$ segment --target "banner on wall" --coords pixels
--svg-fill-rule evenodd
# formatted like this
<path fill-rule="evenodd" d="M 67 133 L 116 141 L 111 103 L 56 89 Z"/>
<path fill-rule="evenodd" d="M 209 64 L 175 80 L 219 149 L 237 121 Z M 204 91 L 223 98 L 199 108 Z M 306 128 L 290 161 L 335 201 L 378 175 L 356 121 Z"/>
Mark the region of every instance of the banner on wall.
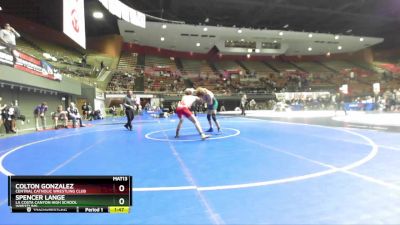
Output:
<path fill-rule="evenodd" d="M 86 49 L 86 45 L 85 22 L 84 0 L 63 0 L 63 32 L 82 47 Z"/>
<path fill-rule="evenodd" d="M 111 13 L 119 18 L 123 20 L 139 27 L 146 28 L 146 16 L 145 14 L 130 7 L 118 0 L 99 0 L 106 9 Z"/>
<path fill-rule="evenodd" d="M 16 62 L 14 64 L 13 55 L 9 51 L 5 49 L 3 45 L 0 44 L 0 64 L 8 65 L 20 70 L 39 76 L 52 80 L 62 80 L 62 77 L 49 63 L 44 60 L 39 60 L 34 57 L 22 52 L 18 51 L 16 58 Z"/>
<path fill-rule="evenodd" d="M 331 95 L 330 94 L 329 92 L 285 92 L 281 93 L 275 93 L 276 98 L 280 101 L 284 100 L 299 99 L 303 99 L 312 98 L 314 99 L 319 98 L 327 98 Z"/>

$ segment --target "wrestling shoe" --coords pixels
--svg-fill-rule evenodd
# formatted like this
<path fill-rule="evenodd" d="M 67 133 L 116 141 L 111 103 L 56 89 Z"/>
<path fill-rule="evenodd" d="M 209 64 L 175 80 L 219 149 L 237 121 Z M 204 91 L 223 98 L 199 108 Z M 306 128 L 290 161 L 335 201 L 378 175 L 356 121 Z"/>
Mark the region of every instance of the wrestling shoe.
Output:
<path fill-rule="evenodd" d="M 206 132 L 213 132 L 213 128 L 211 128 L 213 127 L 209 128 Z"/>
<path fill-rule="evenodd" d="M 212 135 L 208 135 L 202 134 L 201 136 L 202 140 L 204 140 L 210 137 Z"/>

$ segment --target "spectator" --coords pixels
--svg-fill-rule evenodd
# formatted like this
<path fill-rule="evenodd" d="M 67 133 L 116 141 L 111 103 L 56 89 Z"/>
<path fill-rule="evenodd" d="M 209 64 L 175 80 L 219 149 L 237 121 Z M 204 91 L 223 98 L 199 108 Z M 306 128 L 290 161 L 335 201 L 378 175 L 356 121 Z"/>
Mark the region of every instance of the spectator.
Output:
<path fill-rule="evenodd" d="M 92 117 L 90 115 L 91 111 L 91 107 L 90 104 L 89 104 L 86 102 L 82 105 L 81 110 L 82 108 L 83 118 L 85 120 Z"/>
<path fill-rule="evenodd" d="M 7 109 L 7 105 L 5 104 L 2 106 L 0 103 L 0 127 L 4 124 L 5 116 L 3 113 L 3 109 L 4 111 L 6 107 Z M 0 98 L 0 102 L 2 100 L 1 96 Z"/>
<path fill-rule="evenodd" d="M 109 111 L 110 115 L 111 113 L 113 117 L 117 115 L 116 108 L 114 105 L 110 107 Z"/>
<path fill-rule="evenodd" d="M 87 63 L 87 56 L 85 53 L 82 57 L 81 62 L 82 67 L 86 67 Z"/>
<path fill-rule="evenodd" d="M 222 112 L 226 111 L 225 106 L 222 104 L 220 108 L 221 113 Z"/>
<path fill-rule="evenodd" d="M 42 105 L 35 106 L 37 107 L 34 110 L 34 115 L 36 123 L 36 130 L 38 131 L 40 130 L 39 125 L 39 119 L 41 120 L 41 124 L 44 131 L 46 128 L 46 120 L 45 113 L 47 112 L 48 108 L 47 104 L 48 103 L 44 102 L 40 104 Z"/>
<path fill-rule="evenodd" d="M 18 55 L 17 51 L 16 50 L 16 37 L 19 38 L 20 36 L 20 34 L 12 27 L 11 27 L 9 23 L 4 24 L 4 28 L 0 30 L 0 39 L 6 46 L 10 52 L 13 56 L 14 63 L 16 62 L 16 58 Z"/>
<path fill-rule="evenodd" d="M 91 114 L 90 112 L 90 117 L 92 121 L 92 119 L 97 120 L 104 119 L 103 114 L 102 116 L 101 110 L 94 110 L 94 112 L 93 110 Z"/>
<path fill-rule="evenodd" d="M 256 108 L 257 103 L 256 102 L 253 98 L 249 103 L 250 107 L 251 110 L 255 110 Z"/>
<path fill-rule="evenodd" d="M 15 133 L 16 133 L 12 128 L 12 117 L 14 113 L 14 110 L 11 105 L 9 106 L 7 105 L 3 108 L 2 112 L 2 116 L 3 122 L 5 129 L 5 130 L 7 134 L 12 132 Z"/>
<path fill-rule="evenodd" d="M 245 116 L 246 115 L 245 112 L 247 100 L 247 96 L 248 95 L 244 94 L 241 99 L 240 103 L 241 115 Z"/>
<path fill-rule="evenodd" d="M 16 118 L 20 117 L 19 116 L 19 108 L 12 103 L 11 102 L 10 106 L 5 107 L 3 110 L 2 117 L 4 117 L 4 124 L 6 132 L 7 133 L 16 133 Z"/>
<path fill-rule="evenodd" d="M 17 130 L 16 125 L 16 120 L 19 119 L 25 121 L 25 116 L 21 116 L 19 107 L 18 106 L 18 100 L 15 100 L 13 105 L 12 103 L 11 106 L 11 110 L 13 111 L 13 115 L 10 117 L 12 118 L 11 122 L 12 132 L 15 133 L 16 133 Z"/>
<path fill-rule="evenodd" d="M 82 123 L 82 119 L 76 106 L 75 107 L 75 103 L 71 102 L 69 107 L 67 109 L 68 115 L 68 119 L 72 120 L 73 124 L 73 128 L 77 127 L 76 126 L 76 121 L 79 120 L 80 127 L 85 127 Z"/>
<path fill-rule="evenodd" d="M 59 120 L 63 121 L 63 126 L 64 128 L 68 128 L 67 124 L 68 120 L 67 114 L 69 113 L 67 111 L 63 111 L 63 107 L 64 106 L 60 105 L 57 107 L 57 111 L 53 114 L 53 117 L 55 125 L 55 129 L 58 129 L 59 127 L 58 122 Z"/>

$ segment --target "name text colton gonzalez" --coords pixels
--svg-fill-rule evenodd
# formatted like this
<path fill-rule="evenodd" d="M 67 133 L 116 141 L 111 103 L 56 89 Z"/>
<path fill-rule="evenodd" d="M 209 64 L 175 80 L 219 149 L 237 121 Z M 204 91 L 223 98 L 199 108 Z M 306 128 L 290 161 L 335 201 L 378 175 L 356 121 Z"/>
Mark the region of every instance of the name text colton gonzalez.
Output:
<path fill-rule="evenodd" d="M 15 194 L 84 194 L 86 193 L 86 189 L 76 189 L 74 183 L 44 183 L 40 184 L 36 183 L 17 183 L 19 184 L 15 184 Z"/>
<path fill-rule="evenodd" d="M 35 207 L 39 205 L 55 205 L 53 204 L 62 205 L 75 205 L 78 203 L 75 201 L 70 201 L 66 199 L 66 194 L 85 194 L 87 189 L 76 189 L 75 184 L 73 183 L 18 183 L 14 185 L 15 191 L 15 205 L 18 207 Z"/>

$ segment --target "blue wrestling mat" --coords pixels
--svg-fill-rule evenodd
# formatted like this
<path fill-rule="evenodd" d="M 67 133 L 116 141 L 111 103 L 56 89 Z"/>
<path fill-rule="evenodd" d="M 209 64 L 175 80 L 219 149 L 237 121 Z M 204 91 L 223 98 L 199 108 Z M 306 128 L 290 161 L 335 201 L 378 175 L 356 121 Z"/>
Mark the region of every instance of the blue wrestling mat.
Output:
<path fill-rule="evenodd" d="M 147 117 L 137 117 L 134 121 L 134 131 L 127 131 L 123 126 L 124 118 L 104 120 L 85 128 L 39 132 L 0 139 L 0 225 L 25 224 L 180 224 L 399 224 L 400 218 L 400 133 L 293 123 L 237 117 L 219 117 L 223 131 L 211 133 L 211 139 L 202 141 L 192 123 L 185 119 L 179 138 L 174 138 L 177 118 L 158 119 Z M 7 175 L 133 175 L 133 205 L 129 214 L 18 214 L 12 213 L 7 205 Z M 208 129 L 206 118 L 201 115 L 200 120 L 204 130 Z"/>

